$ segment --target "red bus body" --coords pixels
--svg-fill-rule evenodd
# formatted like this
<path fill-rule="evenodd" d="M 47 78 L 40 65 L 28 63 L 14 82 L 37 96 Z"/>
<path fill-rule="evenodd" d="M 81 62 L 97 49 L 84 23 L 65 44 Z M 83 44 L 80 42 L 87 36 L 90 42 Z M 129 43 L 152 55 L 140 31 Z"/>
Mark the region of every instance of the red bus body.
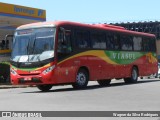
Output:
<path fill-rule="evenodd" d="M 144 76 L 153 74 L 157 72 L 158 68 L 156 56 L 156 51 L 137 51 L 129 50 L 131 51 L 123 50 L 125 51 L 119 50 L 108 50 L 107 48 L 103 49 L 86 49 L 79 52 L 75 52 L 67 57 L 59 61 L 58 58 L 58 50 L 57 52 L 58 44 L 58 33 L 60 27 L 66 27 L 71 26 L 72 31 L 78 28 L 82 29 L 84 28 L 89 31 L 90 30 L 98 30 L 103 32 L 107 31 L 115 33 L 121 33 L 125 35 L 130 34 L 128 35 L 143 36 L 151 38 L 155 38 L 155 36 L 151 34 L 136 32 L 130 31 L 120 27 L 108 25 L 90 25 L 78 23 L 61 21 L 56 22 L 49 22 L 37 23 L 20 26 L 17 30 L 26 29 L 37 27 L 47 26 L 54 25 L 56 28 L 55 40 L 54 53 L 54 60 L 40 67 L 26 68 L 22 68 L 14 66 L 11 62 L 11 82 L 14 84 L 38 85 L 46 85 L 67 84 L 71 84 L 76 82 L 77 73 L 80 69 L 84 69 L 87 73 L 90 81 L 109 79 L 129 78 L 131 76 L 133 67 L 137 68 L 138 76 Z M 45 74 L 44 71 L 52 66 L 52 70 Z"/>

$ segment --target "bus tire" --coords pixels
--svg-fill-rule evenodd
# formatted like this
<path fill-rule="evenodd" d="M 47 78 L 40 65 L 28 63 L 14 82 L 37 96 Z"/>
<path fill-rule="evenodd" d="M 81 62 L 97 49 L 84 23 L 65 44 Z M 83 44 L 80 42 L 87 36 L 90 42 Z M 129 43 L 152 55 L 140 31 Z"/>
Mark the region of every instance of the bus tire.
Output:
<path fill-rule="evenodd" d="M 52 85 L 37 85 L 37 88 L 42 91 L 44 92 L 49 91 L 52 87 Z"/>
<path fill-rule="evenodd" d="M 99 80 L 97 81 L 100 86 L 106 86 L 110 85 L 111 79 L 107 79 L 105 80 Z"/>
<path fill-rule="evenodd" d="M 124 78 L 125 83 L 136 83 L 138 79 L 138 71 L 136 67 L 133 67 L 131 73 L 131 77 L 129 78 Z"/>
<path fill-rule="evenodd" d="M 88 83 L 89 79 L 89 75 L 87 70 L 83 69 L 79 69 L 78 73 L 77 71 L 76 79 L 75 83 L 72 84 L 73 88 L 77 89 L 81 89 L 86 87 Z"/>

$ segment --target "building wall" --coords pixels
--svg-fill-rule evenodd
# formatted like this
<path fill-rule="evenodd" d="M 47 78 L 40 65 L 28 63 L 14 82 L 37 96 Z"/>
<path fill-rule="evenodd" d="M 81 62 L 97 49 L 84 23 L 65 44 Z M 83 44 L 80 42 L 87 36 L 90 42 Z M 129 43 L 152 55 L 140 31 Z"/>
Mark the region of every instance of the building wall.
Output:
<path fill-rule="evenodd" d="M 8 34 L 12 34 L 13 35 L 14 34 L 14 30 L 10 30 L 0 29 L 0 41 L 5 39 L 5 36 Z"/>
<path fill-rule="evenodd" d="M 1 45 L 2 45 L 2 40 L 4 40 L 6 35 L 9 34 L 9 35 L 13 35 L 14 34 L 14 30 L 10 30 L 0 29 L 0 50 L 3 49 Z M 9 44 L 8 45 L 9 49 L 12 49 L 12 38 L 10 37 L 7 39 L 9 40 Z M 1 60 L 0 59 L 0 61 L 1 61 Z"/>

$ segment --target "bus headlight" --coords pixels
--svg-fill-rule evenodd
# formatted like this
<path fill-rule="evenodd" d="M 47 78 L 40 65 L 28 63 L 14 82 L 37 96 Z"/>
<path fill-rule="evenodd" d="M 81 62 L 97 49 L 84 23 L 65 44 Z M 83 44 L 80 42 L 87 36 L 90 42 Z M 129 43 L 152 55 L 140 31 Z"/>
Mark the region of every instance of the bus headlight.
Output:
<path fill-rule="evenodd" d="M 17 75 L 16 71 L 11 68 L 10 71 L 13 75 Z"/>
<path fill-rule="evenodd" d="M 42 73 L 45 75 L 50 72 L 55 68 L 55 65 L 52 66 L 43 71 Z"/>

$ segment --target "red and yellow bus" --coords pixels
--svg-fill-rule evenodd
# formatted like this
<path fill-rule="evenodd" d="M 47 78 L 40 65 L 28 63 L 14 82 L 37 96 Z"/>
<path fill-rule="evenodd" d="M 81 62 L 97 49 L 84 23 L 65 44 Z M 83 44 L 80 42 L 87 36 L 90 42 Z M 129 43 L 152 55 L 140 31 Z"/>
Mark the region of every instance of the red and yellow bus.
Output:
<path fill-rule="evenodd" d="M 65 21 L 57 21 L 55 22 L 47 22 L 35 23 L 21 26 L 17 28 L 14 35 L 12 56 L 11 57 L 11 83 L 16 84 L 37 85 L 38 88 L 43 91 L 47 91 L 51 89 L 53 85 L 64 84 L 71 84 L 75 88 L 82 88 L 86 87 L 89 81 L 98 81 L 99 84 L 103 86 L 109 85 L 112 79 L 119 79 L 123 78 L 126 83 L 136 83 L 139 76 L 145 76 L 157 73 L 158 65 L 156 55 L 156 40 L 155 35 L 151 34 L 144 33 L 131 31 L 127 30 L 122 27 L 104 24 L 96 24 L 92 25 Z"/>

